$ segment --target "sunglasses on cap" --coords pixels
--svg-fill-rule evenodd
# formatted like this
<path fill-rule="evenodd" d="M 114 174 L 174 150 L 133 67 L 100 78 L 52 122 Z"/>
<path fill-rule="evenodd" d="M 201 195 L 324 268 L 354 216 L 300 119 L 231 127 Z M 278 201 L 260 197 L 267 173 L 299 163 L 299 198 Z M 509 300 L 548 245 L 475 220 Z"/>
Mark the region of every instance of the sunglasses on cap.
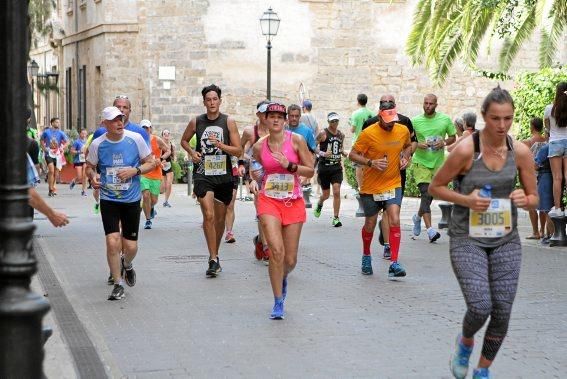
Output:
<path fill-rule="evenodd" d="M 117 99 L 127 99 L 127 100 L 129 99 L 128 96 L 124 95 L 118 95 L 114 98 Z"/>

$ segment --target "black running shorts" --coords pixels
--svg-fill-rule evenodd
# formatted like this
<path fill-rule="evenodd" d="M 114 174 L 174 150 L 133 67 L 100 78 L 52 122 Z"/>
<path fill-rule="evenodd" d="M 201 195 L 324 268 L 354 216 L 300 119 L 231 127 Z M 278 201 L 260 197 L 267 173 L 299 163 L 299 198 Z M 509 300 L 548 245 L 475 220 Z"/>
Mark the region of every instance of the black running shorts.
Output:
<path fill-rule="evenodd" d="M 334 170 L 322 169 L 319 165 L 318 177 L 318 181 L 322 189 L 326 190 L 330 189 L 331 185 L 335 183 L 341 184 L 343 180 L 343 173 L 342 169 L 332 169 Z"/>
<path fill-rule="evenodd" d="M 100 211 L 102 218 L 105 235 L 120 232 L 120 225 L 122 228 L 122 237 L 126 240 L 137 241 L 138 237 L 141 207 L 140 209 L 140 201 L 138 201 L 127 203 L 100 199 Z"/>
<path fill-rule="evenodd" d="M 222 183 L 214 183 L 210 181 L 206 180 L 196 180 L 194 183 L 194 189 L 193 191 L 198 198 L 202 198 L 209 192 L 213 192 L 215 199 L 227 205 L 231 204 L 234 185 L 232 178 L 231 181 Z"/>

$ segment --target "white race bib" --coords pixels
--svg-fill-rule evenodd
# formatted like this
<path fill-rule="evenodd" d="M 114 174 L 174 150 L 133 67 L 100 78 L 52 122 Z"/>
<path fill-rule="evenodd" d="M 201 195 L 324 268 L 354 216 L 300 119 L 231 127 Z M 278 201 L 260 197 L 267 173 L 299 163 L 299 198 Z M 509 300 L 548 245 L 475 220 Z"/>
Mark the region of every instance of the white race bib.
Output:
<path fill-rule="evenodd" d="M 264 188 L 264 192 L 266 196 L 276 199 L 287 199 L 292 197 L 294 192 L 295 183 L 295 179 L 294 175 L 290 174 L 271 174 L 267 176 Z"/>
<path fill-rule="evenodd" d="M 211 176 L 224 175 L 227 173 L 226 166 L 226 155 L 205 155 L 205 176 Z"/>
<path fill-rule="evenodd" d="M 79 162 L 82 163 L 86 162 L 86 159 L 85 154 L 86 153 L 83 152 L 79 153 Z"/>
<path fill-rule="evenodd" d="M 469 234 L 471 237 L 482 238 L 498 238 L 504 236 L 512 231 L 511 199 L 492 199 L 489 208 L 484 212 L 477 212 L 470 209 L 469 220 Z"/>
<path fill-rule="evenodd" d="M 380 202 L 389 200 L 395 198 L 395 189 L 391 189 L 393 190 L 386 191 L 381 193 L 375 194 L 373 196 L 374 201 L 380 201 Z"/>
<path fill-rule="evenodd" d="M 132 182 L 132 178 L 126 179 L 128 180 L 122 181 L 118 176 L 118 170 L 128 167 L 111 167 L 106 169 L 106 188 L 117 191 L 124 191 L 130 188 Z"/>

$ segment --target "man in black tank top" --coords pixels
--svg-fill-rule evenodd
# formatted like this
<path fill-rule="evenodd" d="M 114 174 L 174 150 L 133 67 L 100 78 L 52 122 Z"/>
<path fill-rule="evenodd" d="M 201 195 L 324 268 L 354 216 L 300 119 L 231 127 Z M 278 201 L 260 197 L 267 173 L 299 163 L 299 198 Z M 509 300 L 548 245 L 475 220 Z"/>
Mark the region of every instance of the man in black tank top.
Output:
<path fill-rule="evenodd" d="M 322 189 L 322 193 L 314 210 L 315 217 L 320 217 L 324 201 L 329 198 L 331 185 L 333 189 L 333 206 L 334 216 L 332 220 L 332 226 L 337 227 L 342 226 L 339 216 L 341 198 L 340 193 L 340 189 L 343 178 L 343 170 L 341 162 L 341 157 L 346 156 L 343 150 L 344 134 L 338 129 L 339 121 L 339 116 L 336 112 L 332 112 L 327 115 L 328 126 L 317 135 L 316 141 L 319 145 L 318 181 Z"/>
<path fill-rule="evenodd" d="M 221 89 L 212 84 L 202 89 L 203 102 L 206 109 L 206 113 L 191 119 L 183 134 L 180 145 L 187 151 L 195 166 L 193 174 L 194 192 L 199 199 L 203 216 L 203 228 L 209 251 L 209 266 L 206 272 L 207 277 L 214 277 L 222 271 L 218 256 L 219 248 L 225 226 L 226 206 L 231 203 L 233 187 L 230 156 L 240 156 L 242 152 L 239 133 L 235 121 L 228 116 L 220 112 L 221 98 Z M 197 139 L 195 150 L 191 148 L 189 142 L 196 133 Z"/>

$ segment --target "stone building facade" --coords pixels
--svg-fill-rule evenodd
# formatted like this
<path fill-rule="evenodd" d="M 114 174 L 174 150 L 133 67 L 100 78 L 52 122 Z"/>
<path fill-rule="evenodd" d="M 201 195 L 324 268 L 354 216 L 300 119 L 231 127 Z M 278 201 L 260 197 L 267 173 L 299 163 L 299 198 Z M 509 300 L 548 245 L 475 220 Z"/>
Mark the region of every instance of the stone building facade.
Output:
<path fill-rule="evenodd" d="M 300 83 L 314 104 L 314 115 L 324 122 L 326 112 L 336 111 L 343 117 L 342 127 L 346 129 L 348 116 L 356 107 L 356 95 L 362 92 L 368 94 L 370 107 L 376 108 L 380 95 L 387 93 L 395 94 L 400 112 L 411 116 L 420 113 L 424 94 L 433 92 L 439 96 L 439 110 L 454 116 L 468 110 L 478 110 L 483 97 L 496 83 L 457 65 L 443 87 L 434 87 L 422 67 L 412 67 L 404 51 L 417 0 L 273 0 L 269 3 L 257 0 L 58 0 L 56 16 L 64 31 L 64 37 L 51 41 L 55 48 L 42 48 L 32 51 L 32 57 L 51 56 L 51 63 L 60 73 L 59 110 L 66 128 L 96 127 L 101 108 L 111 103 L 116 95 L 127 95 L 133 103 L 132 119 L 150 118 L 158 130 L 168 128 L 177 136 L 183 131 L 189 119 L 203 111 L 200 89 L 205 85 L 216 82 L 223 90 L 223 111 L 234 116 L 240 128 L 254 121 L 254 105 L 266 95 L 266 41 L 261 34 L 259 18 L 270 4 L 281 20 L 278 35 L 273 39 L 272 58 L 272 98 L 288 104 L 298 102 Z M 515 61 L 512 71 L 537 69 L 537 60 L 533 55 L 538 41 L 531 41 Z M 481 55 L 478 62 L 483 68 L 495 69 L 496 56 Z M 556 57 L 561 62 L 567 62 L 567 48 L 564 43 Z"/>

